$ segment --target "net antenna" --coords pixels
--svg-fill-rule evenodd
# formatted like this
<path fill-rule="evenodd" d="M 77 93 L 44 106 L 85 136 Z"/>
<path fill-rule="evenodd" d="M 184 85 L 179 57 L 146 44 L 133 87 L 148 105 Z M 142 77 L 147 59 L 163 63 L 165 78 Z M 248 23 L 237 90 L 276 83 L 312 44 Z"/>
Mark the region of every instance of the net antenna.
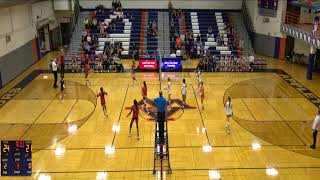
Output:
<path fill-rule="evenodd" d="M 159 76 L 160 88 L 160 92 L 162 89 L 162 79 L 161 77 L 162 73 L 162 69 L 161 71 L 162 67 L 161 69 L 162 65 L 162 61 L 161 50 L 159 49 L 157 49 L 156 59 L 159 61 Z"/>

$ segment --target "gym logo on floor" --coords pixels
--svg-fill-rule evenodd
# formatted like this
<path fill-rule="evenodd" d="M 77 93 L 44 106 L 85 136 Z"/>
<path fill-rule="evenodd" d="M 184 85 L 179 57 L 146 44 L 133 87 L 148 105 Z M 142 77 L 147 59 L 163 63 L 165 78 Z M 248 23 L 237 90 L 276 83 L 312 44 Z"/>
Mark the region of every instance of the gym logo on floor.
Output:
<path fill-rule="evenodd" d="M 153 101 L 154 100 L 147 99 L 147 107 L 149 110 L 149 115 L 145 108 L 143 108 L 143 100 L 138 101 L 138 105 L 144 113 L 148 115 L 149 117 L 147 120 L 153 121 L 157 119 L 157 110 L 156 106 Z M 173 115 L 179 111 L 182 111 L 183 101 L 179 99 L 172 99 L 170 105 L 170 109 L 167 108 L 167 112 L 166 114 L 167 116 L 167 120 L 169 120 L 173 121 L 177 118 L 173 118 Z M 193 109 L 197 108 L 187 104 L 185 104 L 184 110 Z M 132 107 L 126 107 L 126 109 L 130 109 Z"/>

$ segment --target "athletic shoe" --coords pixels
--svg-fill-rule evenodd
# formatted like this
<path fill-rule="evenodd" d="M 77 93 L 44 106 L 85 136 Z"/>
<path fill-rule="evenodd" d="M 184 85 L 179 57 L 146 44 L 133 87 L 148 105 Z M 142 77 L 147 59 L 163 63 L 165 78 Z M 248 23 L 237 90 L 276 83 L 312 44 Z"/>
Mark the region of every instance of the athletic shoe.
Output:
<path fill-rule="evenodd" d="M 129 131 L 128 137 L 131 137 L 131 133 Z"/>
<path fill-rule="evenodd" d="M 310 148 L 315 149 L 315 145 L 310 145 Z"/>
<path fill-rule="evenodd" d="M 137 137 L 137 140 L 140 140 L 139 134 Z"/>

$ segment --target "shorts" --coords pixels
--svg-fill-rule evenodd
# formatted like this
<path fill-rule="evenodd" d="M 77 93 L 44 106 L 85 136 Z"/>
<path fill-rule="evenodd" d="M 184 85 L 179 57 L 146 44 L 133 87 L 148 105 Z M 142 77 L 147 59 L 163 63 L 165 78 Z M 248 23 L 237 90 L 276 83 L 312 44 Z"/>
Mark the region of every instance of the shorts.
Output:
<path fill-rule="evenodd" d="M 186 99 L 186 95 L 182 95 L 182 98 L 185 99 Z"/>

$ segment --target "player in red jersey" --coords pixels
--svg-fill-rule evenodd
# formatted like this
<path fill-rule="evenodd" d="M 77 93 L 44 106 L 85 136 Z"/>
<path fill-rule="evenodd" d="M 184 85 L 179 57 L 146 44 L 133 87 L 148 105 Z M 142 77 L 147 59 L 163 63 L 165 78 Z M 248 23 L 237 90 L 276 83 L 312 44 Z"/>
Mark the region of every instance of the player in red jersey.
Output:
<path fill-rule="evenodd" d="M 86 85 L 89 83 L 90 85 L 90 81 L 88 80 L 89 70 L 89 57 L 87 56 L 84 63 L 84 70 Z"/>
<path fill-rule="evenodd" d="M 101 106 L 102 106 L 105 117 L 108 118 L 107 107 L 106 109 L 105 95 L 107 95 L 107 93 L 102 89 L 104 88 L 100 87 L 100 91 L 101 92 L 97 93 L 97 97 L 100 97 Z"/>
<path fill-rule="evenodd" d="M 127 117 L 133 112 L 132 118 L 130 124 L 129 135 L 127 136 L 131 137 L 131 130 L 134 120 L 136 123 L 137 133 L 137 137 L 138 141 L 140 139 L 139 134 L 138 122 L 139 110 L 138 104 L 136 99 L 134 99 L 134 105 L 131 107 L 130 112 L 127 116 Z"/>
<path fill-rule="evenodd" d="M 201 110 L 204 110 L 204 102 L 203 104 L 204 98 L 204 87 L 203 82 L 202 80 L 199 84 L 198 91 L 200 97 L 201 103 Z"/>
<path fill-rule="evenodd" d="M 143 81 L 143 85 L 141 89 L 141 93 L 143 98 L 144 105 L 144 109 L 145 108 L 148 114 L 149 114 L 149 109 L 147 107 L 147 86 L 145 81 Z"/>
<path fill-rule="evenodd" d="M 132 72 L 131 77 L 132 75 L 133 84 L 131 85 L 134 85 L 134 81 L 137 81 L 138 82 L 135 77 L 136 69 L 135 62 L 133 59 L 132 68 Z"/>

